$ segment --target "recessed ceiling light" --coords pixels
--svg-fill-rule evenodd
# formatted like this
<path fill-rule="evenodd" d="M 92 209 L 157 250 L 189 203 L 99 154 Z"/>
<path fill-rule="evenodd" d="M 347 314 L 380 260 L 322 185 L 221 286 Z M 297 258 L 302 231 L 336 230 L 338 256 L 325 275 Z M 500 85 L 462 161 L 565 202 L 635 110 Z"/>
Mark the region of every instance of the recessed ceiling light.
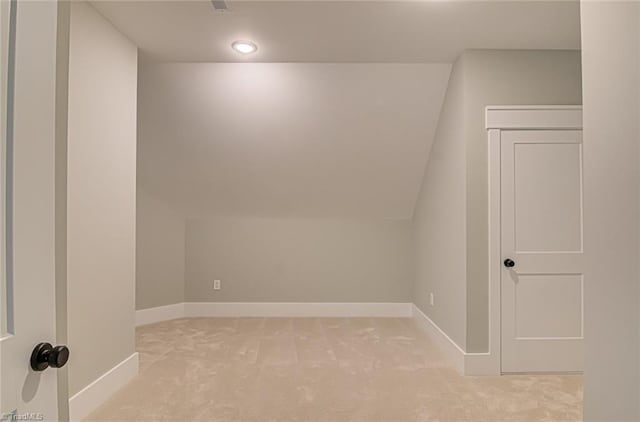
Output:
<path fill-rule="evenodd" d="M 257 50 L 257 46 L 255 43 L 248 41 L 234 41 L 231 46 L 234 50 L 242 54 L 249 54 L 254 52 Z"/>

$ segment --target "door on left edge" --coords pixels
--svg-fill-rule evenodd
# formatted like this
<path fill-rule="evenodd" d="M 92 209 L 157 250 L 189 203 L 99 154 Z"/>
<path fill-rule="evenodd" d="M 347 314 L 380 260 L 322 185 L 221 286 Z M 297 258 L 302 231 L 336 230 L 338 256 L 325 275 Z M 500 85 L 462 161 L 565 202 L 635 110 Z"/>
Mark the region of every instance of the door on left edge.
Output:
<path fill-rule="evenodd" d="M 52 421 L 59 420 L 57 377 L 57 369 L 67 357 L 65 349 L 56 344 L 56 309 L 55 244 L 56 222 L 55 214 L 56 146 L 56 75 L 58 19 L 58 3 L 54 1 L 0 0 L 1 68 L 1 123 L 0 220 L 1 234 L 0 273 L 1 277 L 0 294 L 0 411 L 4 420 L 35 420 Z M 40 343 L 48 343 L 52 346 L 42 345 L 34 363 L 39 363 L 39 370 L 33 370 L 31 361 L 33 349 Z"/>

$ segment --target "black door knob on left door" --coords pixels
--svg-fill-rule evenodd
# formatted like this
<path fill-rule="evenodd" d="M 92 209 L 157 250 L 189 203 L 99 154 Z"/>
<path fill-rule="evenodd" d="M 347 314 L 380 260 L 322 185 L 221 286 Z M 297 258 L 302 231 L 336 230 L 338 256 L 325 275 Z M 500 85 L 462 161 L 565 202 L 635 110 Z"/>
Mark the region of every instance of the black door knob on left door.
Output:
<path fill-rule="evenodd" d="M 36 345 L 32 352 L 30 360 L 30 366 L 35 371 L 42 371 L 49 367 L 56 368 L 61 368 L 66 364 L 69 358 L 69 349 L 63 345 L 53 346 L 49 343 L 43 342 Z"/>
<path fill-rule="evenodd" d="M 511 259 L 508 258 L 504 260 L 504 266 L 508 268 L 511 268 L 515 266 L 515 262 Z"/>

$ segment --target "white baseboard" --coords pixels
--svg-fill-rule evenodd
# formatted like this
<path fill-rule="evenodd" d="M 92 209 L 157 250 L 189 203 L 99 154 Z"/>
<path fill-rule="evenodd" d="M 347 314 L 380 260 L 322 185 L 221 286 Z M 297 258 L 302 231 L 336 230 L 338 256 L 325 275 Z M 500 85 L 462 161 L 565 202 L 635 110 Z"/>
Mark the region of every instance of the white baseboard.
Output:
<path fill-rule="evenodd" d="M 136 311 L 136 326 L 185 317 L 403 317 L 407 318 L 412 316 L 412 303 L 334 303 L 252 302 L 187 302 Z"/>
<path fill-rule="evenodd" d="M 494 375 L 501 375 L 501 367 L 499 357 L 494 353 L 486 352 L 488 353 L 466 353 L 465 358 L 465 375 L 479 376 Z"/>
<path fill-rule="evenodd" d="M 454 341 L 434 322 L 426 315 L 413 303 L 413 317 L 417 325 L 434 341 L 445 357 L 460 374 L 465 375 L 500 375 L 500 364 L 498 360 L 496 363 L 496 356 L 490 353 L 467 353 Z"/>
<path fill-rule="evenodd" d="M 445 357 L 460 374 L 464 374 L 465 362 L 465 351 L 459 346 L 436 324 L 414 304 L 413 307 L 413 318 L 416 323 L 427 335 L 435 343 L 437 348 L 443 353 Z"/>
<path fill-rule="evenodd" d="M 139 310 L 136 311 L 135 316 L 135 326 L 145 325 L 158 322 L 181 318 L 185 316 L 184 303 L 177 303 L 174 304 Z"/>
<path fill-rule="evenodd" d="M 69 399 L 69 414 L 71 422 L 78 422 L 82 420 L 103 403 L 112 395 L 138 374 L 138 353 L 136 352 L 115 366 Z"/>

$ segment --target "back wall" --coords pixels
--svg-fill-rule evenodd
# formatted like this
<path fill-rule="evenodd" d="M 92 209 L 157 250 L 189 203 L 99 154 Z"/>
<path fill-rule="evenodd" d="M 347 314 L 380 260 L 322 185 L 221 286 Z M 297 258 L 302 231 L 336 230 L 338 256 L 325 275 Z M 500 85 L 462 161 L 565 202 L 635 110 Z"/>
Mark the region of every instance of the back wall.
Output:
<path fill-rule="evenodd" d="M 409 302 L 413 274 L 411 238 L 411 222 L 404 220 L 353 220 L 270 218 L 208 218 L 188 220 L 186 230 L 185 300 L 193 302 L 223 301 L 228 302 Z M 213 290 L 213 279 L 221 280 L 222 290 Z"/>

